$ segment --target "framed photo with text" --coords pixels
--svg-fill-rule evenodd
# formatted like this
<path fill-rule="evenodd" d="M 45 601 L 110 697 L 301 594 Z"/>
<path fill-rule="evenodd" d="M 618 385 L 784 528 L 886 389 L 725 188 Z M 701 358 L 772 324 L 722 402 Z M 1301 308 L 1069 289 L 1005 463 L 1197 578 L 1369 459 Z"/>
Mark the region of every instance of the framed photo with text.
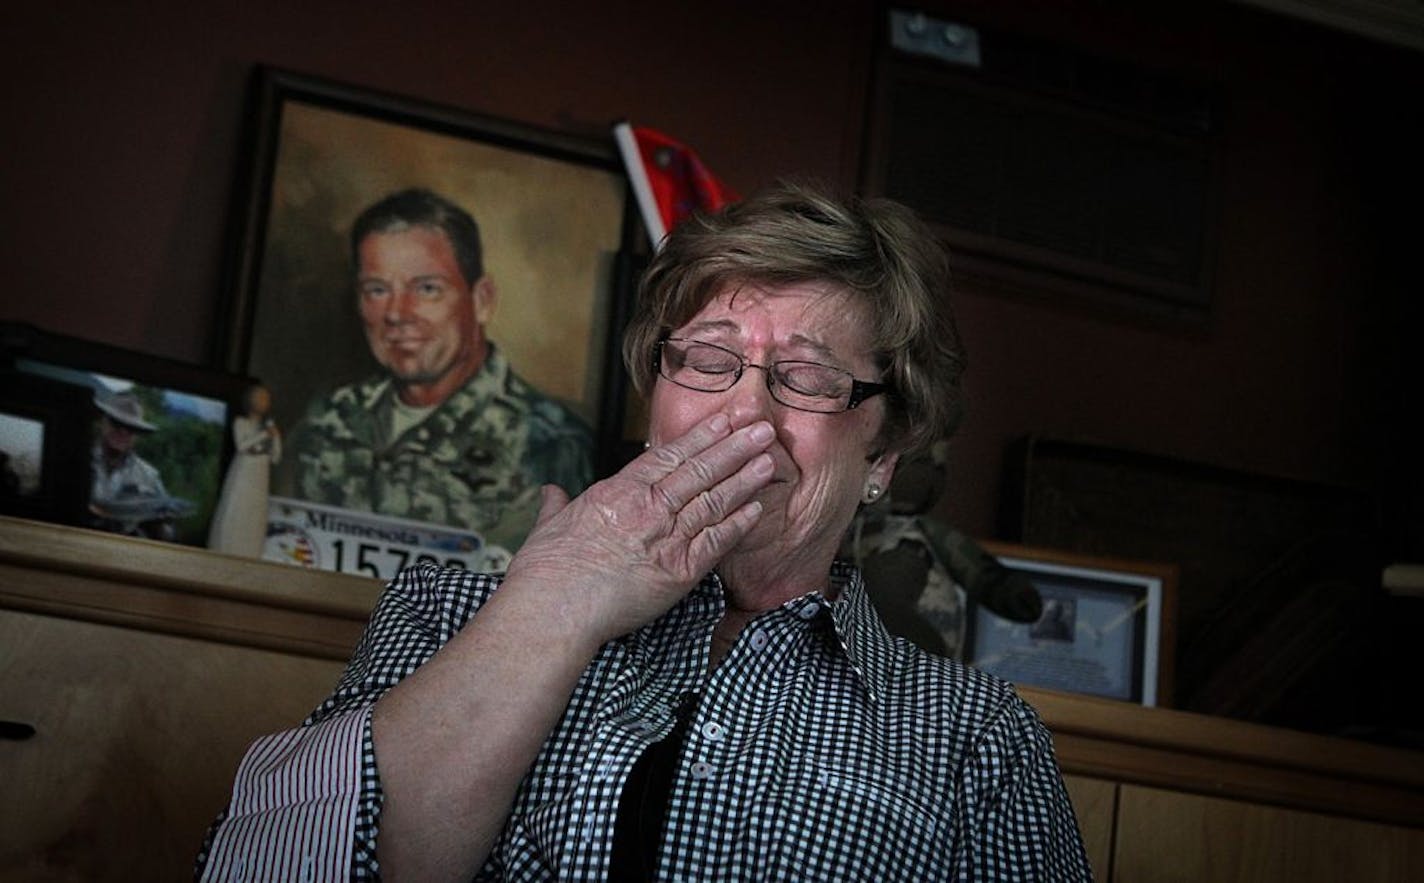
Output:
<path fill-rule="evenodd" d="M 1011 622 L 970 601 L 966 612 L 967 626 L 964 662 L 1014 683 L 1116 699 L 1151 706 L 1171 706 L 1175 637 L 1174 620 L 1177 569 L 1175 565 L 1091 556 L 996 542 L 982 544 L 1007 567 L 1028 575 L 1042 598 L 1042 615 L 1033 623 Z"/>
<path fill-rule="evenodd" d="M 282 542 L 329 553 L 316 566 L 390 576 L 396 563 L 425 553 L 444 562 L 451 544 L 475 550 L 472 561 L 499 561 L 479 549 L 514 550 L 532 523 L 540 483 L 558 483 L 572 494 L 611 468 L 619 450 L 627 389 L 617 344 L 631 288 L 629 244 L 636 241 L 636 214 L 613 139 L 591 139 L 276 70 L 257 71 L 250 157 L 245 164 L 228 308 L 217 357 L 227 368 L 257 376 L 271 392 L 272 418 L 287 436 L 271 486 Z M 346 562 L 353 535 L 331 532 L 340 521 L 373 546 L 359 570 Z M 435 545 L 386 542 L 380 536 L 439 537 Z"/>

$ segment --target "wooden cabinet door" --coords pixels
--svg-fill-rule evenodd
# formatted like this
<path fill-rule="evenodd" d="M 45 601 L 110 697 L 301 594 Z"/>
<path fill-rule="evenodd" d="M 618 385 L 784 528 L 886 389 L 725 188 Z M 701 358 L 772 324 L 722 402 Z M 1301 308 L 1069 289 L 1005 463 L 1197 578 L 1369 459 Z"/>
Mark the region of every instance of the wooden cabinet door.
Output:
<path fill-rule="evenodd" d="M 0 719 L 30 723 L 37 733 L 27 741 L 0 741 L 0 881 L 191 880 L 194 858 L 210 821 L 226 803 L 237 762 L 254 736 L 298 724 L 334 686 L 343 666 L 340 662 L 0 609 Z"/>
<path fill-rule="evenodd" d="M 1067 775 L 1064 779 L 1077 818 L 1088 856 L 1096 879 L 1103 882 L 1109 879 L 1112 839 L 1115 822 L 1117 784 L 1110 781 L 1079 776 Z"/>
<path fill-rule="evenodd" d="M 1259 883 L 1317 881 L 1324 883 L 1416 883 L 1424 878 L 1424 830 L 1124 784 L 1120 788 L 1113 880 L 1122 883 L 1145 881 L 1211 881 L 1217 883 Z"/>

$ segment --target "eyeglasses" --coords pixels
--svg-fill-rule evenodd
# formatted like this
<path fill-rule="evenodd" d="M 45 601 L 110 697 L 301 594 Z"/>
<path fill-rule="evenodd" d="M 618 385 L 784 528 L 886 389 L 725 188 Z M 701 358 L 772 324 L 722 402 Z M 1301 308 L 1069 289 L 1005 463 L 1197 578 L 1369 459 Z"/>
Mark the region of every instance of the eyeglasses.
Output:
<path fill-rule="evenodd" d="M 784 405 L 798 410 L 821 413 L 837 413 L 855 408 L 867 399 L 888 391 L 889 384 L 856 380 L 849 371 L 810 361 L 780 360 L 764 366 L 753 363 L 740 354 L 717 345 L 689 339 L 668 337 L 658 341 L 653 353 L 653 366 L 660 376 L 680 386 L 697 391 L 716 392 L 730 390 L 739 380 L 747 367 L 757 368 L 765 372 L 767 388 L 774 399 Z"/>

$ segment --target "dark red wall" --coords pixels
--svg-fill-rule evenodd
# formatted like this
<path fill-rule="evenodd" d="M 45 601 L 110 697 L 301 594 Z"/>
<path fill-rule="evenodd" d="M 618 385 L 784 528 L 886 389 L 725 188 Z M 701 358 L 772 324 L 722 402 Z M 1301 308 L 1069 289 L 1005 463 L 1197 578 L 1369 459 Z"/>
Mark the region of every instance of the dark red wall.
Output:
<path fill-rule="evenodd" d="M 784 173 L 808 173 L 852 185 L 858 170 L 876 20 L 873 3 L 609 2 L 603 4 L 422 2 L 399 6 L 362 2 L 61 3 L 2 12 L 8 46 L 0 59 L 5 124 L 0 129 L 0 202 L 6 214 L 0 257 L 7 289 L 0 316 L 167 356 L 203 361 L 217 322 L 229 206 L 243 128 L 244 92 L 253 65 L 266 64 L 566 130 L 599 134 L 618 116 L 658 127 L 696 146 L 714 170 L 743 192 Z M 1213 310 L 1206 328 L 1149 327 L 1127 317 L 1034 298 L 965 289 L 957 301 L 971 356 L 971 418 L 955 449 L 951 495 L 942 512 L 975 534 L 992 531 L 1002 446 L 1017 435 L 1037 431 L 1277 474 L 1371 483 L 1402 461 L 1398 407 L 1420 384 L 1398 358 L 1408 281 L 1398 214 L 1418 196 L 1418 141 L 1406 124 L 1420 117 L 1421 57 L 1225 4 L 1156 4 L 1150 18 L 1116 3 L 937 3 L 964 20 L 1012 27 L 1219 85 L 1227 101 L 1221 222 Z"/>

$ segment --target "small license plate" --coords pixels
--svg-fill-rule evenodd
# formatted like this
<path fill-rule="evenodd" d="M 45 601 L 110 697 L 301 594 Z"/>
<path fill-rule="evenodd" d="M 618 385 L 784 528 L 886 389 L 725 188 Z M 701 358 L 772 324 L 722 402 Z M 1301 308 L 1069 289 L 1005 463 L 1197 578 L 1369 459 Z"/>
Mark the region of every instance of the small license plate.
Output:
<path fill-rule="evenodd" d="M 447 526 L 338 508 L 284 497 L 272 497 L 269 501 L 268 525 L 263 559 L 304 567 L 362 575 L 389 581 L 403 567 L 425 562 L 441 566 L 488 572 L 504 571 L 512 555 L 504 547 L 486 543 L 478 533 Z"/>

